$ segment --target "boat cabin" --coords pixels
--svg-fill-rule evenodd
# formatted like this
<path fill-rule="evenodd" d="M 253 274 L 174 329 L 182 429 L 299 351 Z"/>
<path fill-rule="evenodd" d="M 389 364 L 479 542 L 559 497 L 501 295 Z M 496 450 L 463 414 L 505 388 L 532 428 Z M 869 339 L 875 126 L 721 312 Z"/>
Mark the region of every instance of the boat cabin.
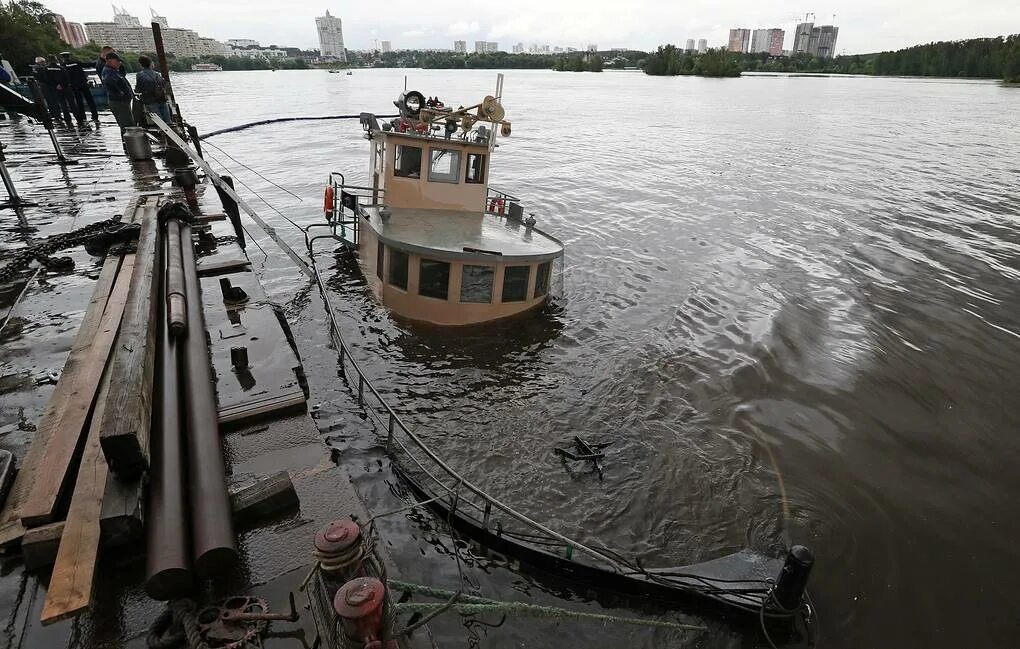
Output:
<path fill-rule="evenodd" d="M 371 194 L 356 201 L 354 229 L 360 265 L 376 296 L 399 317 L 439 325 L 473 325 L 513 316 L 540 306 L 548 299 L 555 264 L 563 255 L 563 243 L 535 227 L 534 217 L 526 216 L 518 198 L 488 188 L 490 164 L 495 145 L 496 129 L 476 124 L 485 121 L 509 135 L 509 123 L 502 120 L 502 108 L 494 96 L 468 109 L 449 111 L 408 108 L 408 92 L 397 103 L 401 117 L 379 127 L 373 115 L 362 116 L 371 146 L 371 189 Z M 349 190 L 337 183 L 342 204 L 352 205 Z M 424 98 L 416 92 L 419 106 L 424 106 Z"/>

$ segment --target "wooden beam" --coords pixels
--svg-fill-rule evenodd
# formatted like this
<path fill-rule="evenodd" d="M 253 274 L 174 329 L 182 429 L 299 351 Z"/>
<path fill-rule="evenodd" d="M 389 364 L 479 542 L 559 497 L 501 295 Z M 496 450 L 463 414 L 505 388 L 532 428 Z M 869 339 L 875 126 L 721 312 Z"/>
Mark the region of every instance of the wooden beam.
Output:
<path fill-rule="evenodd" d="M 121 263 L 119 255 L 108 255 L 104 262 L 97 282 L 62 373 L 43 417 L 43 421 L 53 417 L 66 407 L 66 403 L 76 387 L 73 380 L 64 380 L 64 376 L 72 376 L 75 367 L 82 363 L 97 332 Z M 11 490 L 0 512 L 0 547 L 6 547 L 21 540 L 25 530 L 20 518 L 21 510 L 29 495 L 36 480 L 36 474 L 51 438 L 56 431 L 56 427 L 40 425 L 35 433 L 17 474 Z"/>
<path fill-rule="evenodd" d="M 21 542 L 22 556 L 26 569 L 31 572 L 37 571 L 53 564 L 57 553 L 65 524 L 64 521 L 57 522 L 26 530 Z"/>
<path fill-rule="evenodd" d="M 49 624 L 73 615 L 90 606 L 95 578 L 100 538 L 100 518 L 108 475 L 108 469 L 100 444 L 100 422 L 108 400 L 110 375 L 107 371 L 102 378 L 95 412 L 89 429 L 73 494 L 51 577 L 41 618 L 42 624 Z"/>
<path fill-rule="evenodd" d="M 109 363 L 111 368 L 110 404 L 105 410 L 100 427 L 101 444 L 109 467 L 120 479 L 133 480 L 149 468 L 149 442 L 156 341 L 161 260 L 160 228 L 157 223 L 158 197 L 150 196 L 141 199 L 135 214 L 140 231 L 128 295 L 116 344 L 112 351 Z"/>
<path fill-rule="evenodd" d="M 239 487 L 231 489 L 231 500 L 234 520 L 240 525 L 250 524 L 278 513 L 299 506 L 299 500 L 290 477 L 287 471 L 280 471 Z"/>
<path fill-rule="evenodd" d="M 100 527 L 103 546 L 129 546 L 144 541 L 144 520 L 143 516 L 144 496 L 143 479 L 140 477 L 129 480 L 120 480 L 111 471 L 107 479 L 102 503 Z"/>
<path fill-rule="evenodd" d="M 129 291 L 135 258 L 132 253 L 123 257 L 119 271 L 97 331 L 90 346 L 82 349 L 85 358 L 70 357 L 57 384 L 69 383 L 70 393 L 65 400 L 58 402 L 55 409 L 48 408 L 36 434 L 44 430 L 48 442 L 36 469 L 39 473 L 20 512 L 21 523 L 29 528 L 54 521 L 60 501 L 74 477 L 73 461 L 80 448 L 83 429 L 91 411 L 119 327 Z"/>

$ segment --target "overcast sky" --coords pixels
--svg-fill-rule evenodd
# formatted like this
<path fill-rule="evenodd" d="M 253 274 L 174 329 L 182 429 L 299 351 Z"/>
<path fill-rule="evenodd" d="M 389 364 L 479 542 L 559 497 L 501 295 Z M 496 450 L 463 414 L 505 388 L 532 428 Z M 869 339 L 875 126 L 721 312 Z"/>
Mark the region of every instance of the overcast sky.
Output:
<path fill-rule="evenodd" d="M 648 50 L 665 43 L 683 44 L 687 38 L 707 38 L 711 47 L 723 45 L 731 27 L 780 27 L 787 31 L 786 48 L 792 44 L 792 26 L 808 11 L 816 12 L 816 24 L 831 24 L 834 12 L 839 30 L 837 53 L 866 53 L 934 41 L 1020 33 L 1020 0 L 857 0 L 826 5 L 783 0 L 764 3 L 753 0 L 732 0 L 721 6 L 707 0 L 672 2 L 668 0 L 510 0 L 488 3 L 429 3 L 418 0 L 396 0 L 388 2 L 345 2 L 322 0 L 153 0 L 152 8 L 166 16 L 171 26 L 190 28 L 215 39 L 252 38 L 262 43 L 307 48 L 318 47 L 314 18 L 327 10 L 343 19 L 345 41 L 348 49 L 370 49 L 376 40 L 390 40 L 395 48 L 452 48 L 454 39 L 473 40 L 495 40 L 507 52 L 517 42 L 579 47 L 595 42 L 602 49 L 625 47 Z M 93 0 L 43 0 L 48 7 L 73 22 L 112 21 L 111 5 Z M 150 4 L 133 0 L 124 0 L 123 7 L 147 24 Z"/>

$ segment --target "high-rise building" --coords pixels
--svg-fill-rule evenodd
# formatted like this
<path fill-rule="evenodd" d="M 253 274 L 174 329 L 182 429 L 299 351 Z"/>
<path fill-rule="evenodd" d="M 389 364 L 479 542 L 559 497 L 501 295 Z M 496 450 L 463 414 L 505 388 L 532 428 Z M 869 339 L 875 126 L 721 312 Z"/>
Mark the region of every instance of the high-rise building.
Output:
<path fill-rule="evenodd" d="M 475 41 L 474 48 L 475 53 L 484 53 L 486 50 L 486 41 Z"/>
<path fill-rule="evenodd" d="M 750 53 L 757 53 L 766 52 L 768 48 L 768 37 L 766 29 L 753 29 L 751 39 L 749 50 Z"/>
<path fill-rule="evenodd" d="M 260 42 L 256 40 L 250 39 L 227 39 L 226 44 L 231 47 L 236 48 L 256 47 L 260 47 Z"/>
<path fill-rule="evenodd" d="M 685 50 L 689 52 L 694 52 L 696 48 L 695 44 L 695 40 L 693 38 L 689 38 L 686 42 Z"/>
<path fill-rule="evenodd" d="M 139 52 L 155 52 L 155 45 L 151 28 L 141 26 L 139 19 L 115 7 L 114 22 L 89 22 L 84 25 L 88 39 L 102 46 L 110 45 L 113 49 Z M 192 30 L 180 28 L 166 27 L 161 30 L 166 52 L 175 55 L 200 56 L 228 54 L 230 50 L 225 44 L 210 38 L 204 38 Z"/>
<path fill-rule="evenodd" d="M 338 17 L 332 16 L 327 9 L 324 16 L 315 19 L 320 45 L 320 55 L 325 58 L 333 58 L 344 63 L 347 60 L 342 31 L 342 20 Z"/>
<path fill-rule="evenodd" d="M 701 38 L 698 42 L 698 54 L 704 54 L 708 48 L 707 43 L 707 39 Z"/>
<path fill-rule="evenodd" d="M 745 53 L 749 51 L 751 30 L 743 28 L 738 28 L 729 30 L 728 52 Z"/>
<path fill-rule="evenodd" d="M 524 53 L 525 49 L 523 43 L 518 43 L 512 46 L 512 52 L 515 54 L 519 54 Z"/>
<path fill-rule="evenodd" d="M 798 24 L 795 31 L 793 44 L 791 48 L 791 53 L 796 54 L 809 53 L 809 47 L 814 25 L 811 21 Z"/>
<path fill-rule="evenodd" d="M 785 39 L 785 31 L 778 28 L 768 29 L 768 40 L 769 46 L 767 52 L 772 56 L 782 56 L 783 52 L 783 47 Z"/>
<path fill-rule="evenodd" d="M 838 27 L 831 25 L 823 25 L 812 30 L 812 35 L 811 42 L 814 46 L 810 53 L 821 58 L 833 58 L 835 55 L 835 49 L 838 32 Z"/>
<path fill-rule="evenodd" d="M 78 48 L 83 46 L 88 42 L 83 28 L 81 24 L 73 22 L 67 22 L 63 16 L 59 14 L 53 14 L 54 22 L 59 38 L 73 47 Z"/>
<path fill-rule="evenodd" d="M 459 53 L 466 53 L 466 41 L 462 40 L 455 40 L 454 43 L 454 52 Z"/>
<path fill-rule="evenodd" d="M 498 42 L 485 42 L 485 52 L 492 53 L 499 51 Z"/>
<path fill-rule="evenodd" d="M 385 40 L 380 42 L 381 52 L 386 53 L 391 52 L 392 48 L 391 41 Z"/>

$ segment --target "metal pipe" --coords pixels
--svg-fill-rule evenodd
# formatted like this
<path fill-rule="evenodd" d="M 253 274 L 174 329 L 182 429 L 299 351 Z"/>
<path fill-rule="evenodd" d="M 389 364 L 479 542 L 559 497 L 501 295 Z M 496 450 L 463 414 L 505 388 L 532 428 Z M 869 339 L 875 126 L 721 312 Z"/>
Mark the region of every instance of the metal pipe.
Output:
<path fill-rule="evenodd" d="M 188 124 L 187 129 L 188 133 L 196 152 L 198 156 L 204 158 L 201 146 L 200 138 L 196 127 Z"/>
<path fill-rule="evenodd" d="M 45 101 L 41 89 L 37 80 L 31 79 L 28 83 L 38 110 L 40 111 L 43 116 L 42 122 L 48 133 L 56 153 L 58 161 L 62 164 L 67 164 L 72 163 L 64 154 L 54 132 L 54 124 L 52 118 L 46 108 Z"/>
<path fill-rule="evenodd" d="M 166 224 L 167 252 L 168 257 L 167 266 L 167 279 L 165 295 L 166 311 L 166 321 L 172 336 L 179 337 L 186 332 L 188 315 L 182 261 L 181 227 L 178 219 L 168 219 Z"/>
<path fill-rule="evenodd" d="M 0 175 L 8 195 L 10 204 L 15 205 L 20 204 L 21 199 L 5 164 L 6 160 L 3 150 L 2 142 L 0 142 Z"/>
<path fill-rule="evenodd" d="M 214 389 L 202 309 L 200 288 L 191 236 L 191 225 L 181 224 L 181 251 L 187 307 L 188 329 L 183 346 L 183 384 L 187 386 L 184 399 L 187 440 L 194 567 L 199 576 L 206 577 L 231 569 L 236 562 L 237 552 L 232 520 L 232 508 L 227 488 Z"/>
<path fill-rule="evenodd" d="M 160 324 L 160 382 L 158 418 L 152 442 L 152 469 L 149 487 L 149 507 L 147 519 L 148 540 L 145 591 L 152 599 L 169 600 L 186 596 L 193 589 L 194 577 L 191 568 L 188 534 L 188 521 L 184 451 L 181 427 L 179 388 L 180 362 L 179 345 L 166 324 L 167 300 L 162 300 Z M 164 287 L 168 287 L 168 272 L 164 272 Z M 168 240 L 166 247 L 168 258 L 170 253 Z"/>

